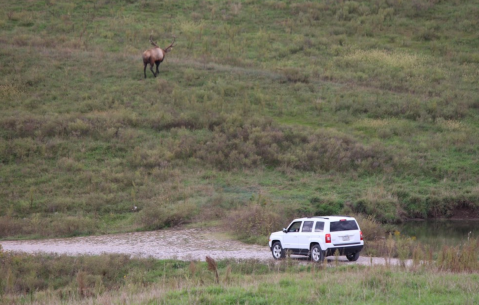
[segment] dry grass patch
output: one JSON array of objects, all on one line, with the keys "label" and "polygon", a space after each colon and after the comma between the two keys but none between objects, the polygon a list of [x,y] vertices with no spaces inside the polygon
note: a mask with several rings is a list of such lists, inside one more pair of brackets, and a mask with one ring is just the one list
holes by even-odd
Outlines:
[{"label": "dry grass patch", "polygon": [[358,66],[363,64],[370,65],[380,66],[393,69],[398,68],[406,70],[410,70],[417,69],[425,64],[424,57],[416,54],[411,54],[399,52],[389,52],[382,50],[356,50],[344,56],[343,60],[347,63],[353,66]]}]

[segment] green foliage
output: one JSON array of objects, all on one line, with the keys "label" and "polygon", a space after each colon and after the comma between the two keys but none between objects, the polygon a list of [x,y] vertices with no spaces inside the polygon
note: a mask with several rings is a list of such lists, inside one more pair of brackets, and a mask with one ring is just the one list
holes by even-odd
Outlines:
[{"label": "green foliage", "polygon": [[336,215],[340,214],[344,206],[343,202],[329,198],[323,198],[314,197],[310,199],[310,201],[313,206],[315,216],[316,215]]},{"label": "green foliage", "polygon": [[366,190],[365,194],[360,199],[353,203],[353,208],[356,213],[362,213],[368,215],[372,215],[376,219],[382,222],[391,222],[400,221],[403,213],[400,206],[399,201],[395,196],[389,193],[382,188],[371,188],[373,189]]}]

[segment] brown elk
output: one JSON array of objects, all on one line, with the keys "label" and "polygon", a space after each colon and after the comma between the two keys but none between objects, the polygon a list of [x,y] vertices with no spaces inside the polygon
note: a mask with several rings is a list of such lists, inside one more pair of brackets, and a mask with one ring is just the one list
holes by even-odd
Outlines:
[{"label": "brown elk", "polygon": [[[174,40],[167,48],[163,49],[162,49],[153,41],[151,35],[150,37],[150,42],[154,47],[154,48],[144,51],[142,57],[143,57],[144,69],[144,76],[146,79],[146,69],[148,64],[150,64],[150,69],[154,76],[155,77],[159,74],[159,70],[158,69],[161,62],[163,62],[166,53],[168,53],[173,48],[176,38],[174,38]],[[156,73],[154,72],[153,67],[154,64],[156,64]]]}]

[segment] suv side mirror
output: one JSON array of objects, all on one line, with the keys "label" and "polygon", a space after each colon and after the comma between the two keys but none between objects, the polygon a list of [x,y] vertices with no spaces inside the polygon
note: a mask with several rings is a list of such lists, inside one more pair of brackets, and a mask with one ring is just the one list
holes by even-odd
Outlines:
[{"label": "suv side mirror", "polygon": [[287,229],[285,228],[283,228],[283,232],[286,233],[287,233]]}]

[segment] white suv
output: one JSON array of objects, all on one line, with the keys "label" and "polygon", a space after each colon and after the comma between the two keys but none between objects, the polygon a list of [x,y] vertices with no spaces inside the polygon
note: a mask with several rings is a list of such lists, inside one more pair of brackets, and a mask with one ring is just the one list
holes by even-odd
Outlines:
[{"label": "white suv", "polygon": [[281,231],[275,232],[270,235],[269,244],[272,254],[275,259],[280,259],[285,257],[286,252],[296,255],[302,255],[309,256],[312,261],[318,262],[322,262],[326,256],[333,256],[337,250],[340,255],[345,255],[349,261],[355,261],[359,258],[359,254],[364,245],[363,237],[358,224],[355,218],[346,216],[326,216],[322,217],[315,217],[301,218],[293,220],[289,226]]}]

